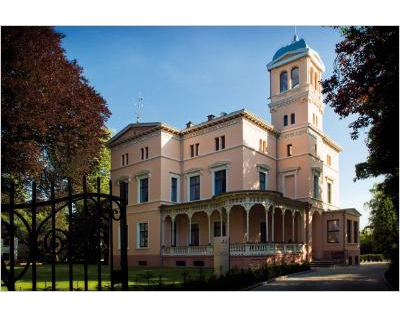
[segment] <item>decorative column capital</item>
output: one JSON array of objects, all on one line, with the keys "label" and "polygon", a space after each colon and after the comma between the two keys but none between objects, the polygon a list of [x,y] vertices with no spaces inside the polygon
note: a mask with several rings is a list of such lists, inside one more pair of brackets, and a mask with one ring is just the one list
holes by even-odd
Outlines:
[{"label": "decorative column capital", "polygon": [[244,207],[246,212],[249,213],[250,210],[254,204],[253,203],[245,202],[242,206]]}]

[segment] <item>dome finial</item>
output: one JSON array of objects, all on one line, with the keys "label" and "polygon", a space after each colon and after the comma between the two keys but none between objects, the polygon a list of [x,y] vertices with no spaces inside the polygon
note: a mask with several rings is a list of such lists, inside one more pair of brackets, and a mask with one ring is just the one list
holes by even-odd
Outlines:
[{"label": "dome finial", "polygon": [[294,35],[293,42],[294,42],[298,41],[297,30],[296,24],[294,27]]}]

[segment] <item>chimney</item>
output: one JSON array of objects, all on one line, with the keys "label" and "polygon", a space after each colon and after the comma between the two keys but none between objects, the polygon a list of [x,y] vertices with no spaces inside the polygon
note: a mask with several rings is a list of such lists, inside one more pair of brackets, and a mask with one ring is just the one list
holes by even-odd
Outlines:
[{"label": "chimney", "polygon": [[194,124],[190,121],[186,123],[186,128],[189,128],[193,126]]},{"label": "chimney", "polygon": [[214,119],[215,117],[215,115],[211,115],[213,114],[207,116],[208,121],[210,121]]}]

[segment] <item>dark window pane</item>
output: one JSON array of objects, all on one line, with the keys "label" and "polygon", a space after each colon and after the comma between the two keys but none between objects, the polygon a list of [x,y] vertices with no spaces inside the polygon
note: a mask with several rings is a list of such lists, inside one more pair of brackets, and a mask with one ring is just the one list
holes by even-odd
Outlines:
[{"label": "dark window pane", "polygon": [[194,145],[191,145],[190,147],[191,153],[191,157],[194,157]]},{"label": "dark window pane", "polygon": [[295,115],[293,112],[291,115],[291,124],[295,124]]},{"label": "dark window pane", "polygon": [[200,198],[200,176],[192,176],[194,177],[190,177],[190,201],[199,200]]},{"label": "dark window pane", "polygon": [[141,148],[141,160],[144,160],[144,148]]},{"label": "dark window pane", "polygon": [[294,89],[298,87],[299,87],[299,68],[295,67],[297,68],[293,68],[291,72],[292,89]]},{"label": "dark window pane", "polygon": [[225,147],[225,136],[221,136],[221,149],[224,149]]},{"label": "dark window pane", "polygon": [[200,155],[199,154],[199,145],[197,142],[196,147],[196,156]]},{"label": "dark window pane", "polygon": [[147,147],[145,148],[146,154],[146,159],[150,158],[149,157],[149,148]]},{"label": "dark window pane", "polygon": [[215,195],[220,194],[226,192],[226,170],[219,170],[221,171],[216,171],[214,175],[215,181],[214,187],[215,189]]},{"label": "dark window pane", "polygon": [[282,74],[281,72],[280,79],[280,92],[283,92],[287,90],[288,88],[288,79],[287,72],[283,72]]},{"label": "dark window pane", "polygon": [[148,178],[145,178],[140,180],[140,203],[147,202],[148,200]]},{"label": "dark window pane", "polygon": [[353,233],[354,234],[353,241],[354,243],[358,243],[358,222],[354,221],[353,226],[354,224]]},{"label": "dark window pane", "polygon": [[146,223],[140,223],[139,226],[139,245],[141,248],[146,247],[148,247],[148,224]]},{"label": "dark window pane", "polygon": [[351,236],[352,238],[351,231],[352,222],[351,220],[347,220],[347,243],[351,243]]},{"label": "dark window pane", "polygon": [[339,220],[330,220],[328,221],[327,222],[327,242],[330,243],[338,243],[339,241]]},{"label": "dark window pane", "polygon": [[[214,237],[220,237],[221,235],[221,222],[219,221],[215,222],[214,223]],[[226,230],[225,223],[224,221],[222,224],[223,225],[222,228],[222,236],[224,236],[226,235],[225,228]]]},{"label": "dark window pane", "polygon": [[219,138],[217,138],[219,137],[215,138],[215,150],[219,150]]},{"label": "dark window pane", "polygon": [[178,179],[174,177],[172,177],[171,180],[171,201],[176,202],[177,202],[177,193],[178,187],[177,189],[178,183]]},{"label": "dark window pane", "polygon": [[191,245],[196,246],[200,245],[199,244],[199,225],[197,224],[192,224],[191,227]]},{"label": "dark window pane", "polygon": [[286,115],[284,115],[284,126],[287,126],[288,124],[288,116]]},{"label": "dark window pane", "polygon": [[260,189],[261,190],[266,190],[266,174],[263,172],[259,172]]}]

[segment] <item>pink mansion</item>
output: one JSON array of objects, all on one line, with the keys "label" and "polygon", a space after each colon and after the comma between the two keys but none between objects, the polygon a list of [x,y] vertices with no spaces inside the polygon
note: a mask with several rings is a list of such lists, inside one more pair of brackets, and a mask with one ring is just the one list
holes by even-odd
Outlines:
[{"label": "pink mansion", "polygon": [[[270,123],[246,110],[208,116],[206,121],[198,124],[188,123],[184,129],[177,129],[163,122],[129,124],[112,138],[109,144],[112,151],[112,177],[114,192],[118,195],[118,183],[127,182],[128,260],[130,265],[171,266],[213,266],[213,237],[226,236],[230,244],[230,267],[246,268],[250,264],[334,260],[346,264],[359,264],[359,212],[355,209],[341,209],[339,198],[339,154],[342,148],[323,132],[324,106],[319,82],[325,66],[317,53],[302,39],[295,38],[291,44],[278,50],[267,67],[270,77],[270,97],[269,108],[272,119]],[[119,256],[119,241],[116,227],[114,239],[114,258]]]}]

